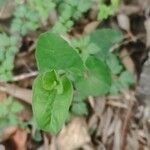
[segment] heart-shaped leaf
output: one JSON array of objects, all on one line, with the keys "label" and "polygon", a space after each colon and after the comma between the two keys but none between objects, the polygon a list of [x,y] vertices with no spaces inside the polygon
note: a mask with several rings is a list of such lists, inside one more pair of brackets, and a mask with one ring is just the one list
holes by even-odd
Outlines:
[{"label": "heart-shaped leaf", "polygon": [[[55,82],[58,83],[58,80],[54,77],[56,73],[56,71],[54,74],[54,71],[48,71],[50,72],[43,73],[39,75],[38,76],[35,80],[33,86],[33,100],[32,104],[34,116],[36,120],[38,125],[42,130],[54,133],[57,133],[61,128],[65,122],[66,119],[68,114],[69,108],[70,107],[73,95],[73,90],[71,82],[64,76],[59,79],[62,85],[63,90],[62,90],[60,94],[55,86],[57,85],[53,86]],[[50,88],[48,88],[48,84],[49,84]],[[53,87],[54,89],[51,88]],[[47,79],[47,83],[46,81]]]},{"label": "heart-shaped leaf", "polygon": [[76,87],[79,92],[82,96],[82,97],[93,96],[98,96],[104,94],[105,94],[109,91],[111,83],[111,75],[109,70],[106,64],[100,60],[94,57],[95,56],[90,56],[86,61],[87,72],[84,78],[80,78],[76,84]]},{"label": "heart-shaped leaf", "polygon": [[52,32],[48,32],[41,34],[37,42],[36,54],[36,58],[39,71],[42,72],[46,71],[50,69],[61,70],[70,71],[74,73],[75,75],[80,74],[82,74],[83,70],[83,63],[80,57],[76,51],[62,38],[57,34]]}]

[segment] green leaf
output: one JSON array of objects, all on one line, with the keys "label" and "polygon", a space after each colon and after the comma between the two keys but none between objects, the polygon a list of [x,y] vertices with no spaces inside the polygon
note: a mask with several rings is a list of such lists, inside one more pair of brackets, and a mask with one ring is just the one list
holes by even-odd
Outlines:
[{"label": "green leaf", "polygon": [[91,37],[91,42],[95,43],[100,49],[100,54],[105,55],[107,55],[109,51],[110,47],[111,49],[112,44],[114,44],[121,41],[123,37],[122,33],[116,30],[112,29],[111,29],[107,28],[109,29],[104,29],[96,30],[92,33],[91,34],[90,39]]},{"label": "green leaf", "polygon": [[42,79],[43,83],[41,84],[43,84],[43,88],[46,90],[50,90],[49,91],[53,89],[55,88],[53,87],[56,87],[58,80],[57,74],[56,74],[55,70],[51,70],[53,71],[48,71],[43,74]]},{"label": "green leaf", "polygon": [[[63,91],[61,94],[57,93],[57,91],[56,89],[52,90],[45,90],[42,79],[44,74],[40,74],[36,79],[34,82],[33,87],[33,103],[32,101],[33,112],[38,125],[42,130],[54,133],[57,133],[61,128],[65,122],[66,119],[68,114],[69,108],[70,107],[73,95],[73,90],[71,82],[65,77],[66,76],[60,78],[63,87]],[[45,78],[49,81],[48,77]]]},{"label": "green leaf", "polygon": [[27,2],[29,3],[29,4],[31,8],[29,9],[33,10],[32,9],[37,11],[37,12],[40,17],[40,20],[41,18],[44,22],[46,18],[47,19],[48,16],[50,11],[51,10],[55,7],[55,3],[53,2],[51,1],[53,0],[32,0]]},{"label": "green leaf", "polygon": [[23,105],[20,103],[16,101],[13,101],[12,105],[11,106],[11,112],[13,113],[17,113],[23,110]]},{"label": "green leaf", "polygon": [[120,1],[121,0],[111,0],[112,6],[117,9],[119,7]]},{"label": "green leaf", "polygon": [[111,83],[111,75],[109,70],[106,64],[100,60],[94,57],[95,56],[89,56],[86,62],[87,72],[85,73],[87,73],[84,78],[81,78],[77,81],[76,86],[77,89],[82,96],[82,97],[93,96],[98,96],[104,94],[106,94],[109,90]]},{"label": "green leaf", "polygon": [[114,80],[116,81],[112,81],[112,84],[110,90],[110,94],[115,95],[119,93],[122,89],[122,86],[120,82],[118,81],[120,80]]},{"label": "green leaf", "polygon": [[4,105],[2,104],[4,103],[0,104],[0,117],[3,117],[7,115],[8,114],[8,110],[6,105]]},{"label": "green leaf", "polygon": [[55,70],[51,70],[53,71],[48,71],[43,73],[42,81],[43,87],[45,90],[49,90],[50,91],[54,89],[56,89],[59,94],[61,94],[63,92],[63,88],[62,83],[57,74]]},{"label": "green leaf", "polygon": [[73,102],[77,103],[82,102],[85,100],[82,96],[81,97],[80,91],[74,91],[73,100]]},{"label": "green leaf", "polygon": [[33,138],[36,142],[41,142],[42,140],[42,136],[40,130],[36,129],[34,133]]},{"label": "green leaf", "polygon": [[106,60],[107,64],[109,67],[112,73],[116,75],[117,74],[119,74],[122,70],[123,69],[122,65],[121,65],[118,57],[114,54],[110,53],[108,56],[108,58]]},{"label": "green leaf", "polygon": [[114,94],[115,95],[124,90],[129,88],[129,86],[133,84],[134,82],[135,84],[135,80],[133,74],[127,71],[123,71],[119,76],[118,78],[113,81],[110,89],[110,94]]},{"label": "green leaf", "polygon": [[5,1],[6,0],[0,0],[0,8],[4,6],[3,5]]},{"label": "green leaf", "polygon": [[66,71],[70,70],[73,71],[74,74],[82,74],[83,70],[83,64],[81,59],[77,52],[62,38],[58,35],[54,33],[50,32],[46,32],[46,33],[40,35],[40,36],[37,42],[36,54],[36,58],[39,71],[42,72],[43,72],[50,69],[60,70],[64,70]]},{"label": "green leaf", "polygon": [[8,115],[10,116],[8,116],[9,120],[9,125],[14,125],[12,126],[17,125],[19,124],[19,118],[14,114],[9,113]]},{"label": "green leaf", "polygon": [[83,102],[78,102],[80,103],[73,103],[71,108],[71,112],[77,115],[87,115],[88,113],[88,109],[87,104]]},{"label": "green leaf", "polygon": [[79,52],[81,57],[83,61],[84,62],[85,62],[89,55],[92,54],[96,54],[99,50],[99,49],[96,44],[92,43],[91,44],[90,37],[91,36],[83,36],[85,37],[77,38],[73,39],[71,42],[72,46]]},{"label": "green leaf", "polygon": [[125,72],[122,72],[119,78],[119,80],[124,88],[126,88],[130,85],[134,83],[135,81],[133,74],[128,71],[123,71]]},{"label": "green leaf", "polygon": [[98,19],[103,20],[103,19],[107,19],[109,16],[114,15],[114,14],[117,10],[119,6],[120,0],[111,0],[111,5],[106,5],[102,0],[99,6],[99,10],[100,10],[98,14]]},{"label": "green leaf", "polygon": [[0,34],[0,40],[1,38],[0,43],[0,48],[7,46],[9,46],[10,42],[10,40],[8,36],[4,33]]},{"label": "green leaf", "polygon": [[99,8],[100,10],[98,14],[98,19],[101,20],[107,19],[111,14],[112,16],[114,11],[111,9],[111,7],[104,4],[100,4]]}]

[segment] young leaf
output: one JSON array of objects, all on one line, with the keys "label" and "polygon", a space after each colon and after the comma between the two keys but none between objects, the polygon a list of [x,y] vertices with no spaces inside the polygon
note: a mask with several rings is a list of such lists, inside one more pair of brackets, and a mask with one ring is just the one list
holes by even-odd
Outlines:
[{"label": "young leaf", "polygon": [[22,111],[23,109],[23,105],[20,103],[16,101],[14,101],[11,106],[11,112],[13,113],[17,113]]},{"label": "young leaf", "polygon": [[86,103],[84,102],[80,102],[76,103],[73,103],[71,108],[71,112],[77,115],[87,115],[88,113],[88,108]]},{"label": "young leaf", "polygon": [[128,71],[123,71],[125,72],[122,72],[119,78],[120,83],[121,81],[122,87],[127,88],[127,87],[135,82],[134,75]]},{"label": "young leaf", "polygon": [[113,74],[118,74],[122,71],[123,67],[120,62],[119,59],[115,54],[109,53],[109,54],[106,61],[107,64]]},{"label": "young leaf", "polygon": [[50,32],[47,32],[45,33],[40,36],[37,43],[36,54],[37,63],[39,71],[42,72],[50,69],[63,70],[67,71],[70,70],[74,72],[74,74],[81,74],[83,70],[83,64],[81,59],[77,52],[62,38],[58,35],[54,33]]},{"label": "young leaf", "polygon": [[48,71],[43,74],[42,79],[43,88],[46,90],[50,90],[49,91],[54,89],[54,87],[56,87],[58,80],[57,74],[56,74],[55,70],[51,70],[53,71]]},{"label": "young leaf", "polygon": [[[69,108],[70,107],[73,95],[73,90],[71,82],[65,77],[60,78],[61,81],[63,86],[63,90],[61,94],[57,93],[57,90],[55,89],[52,90],[48,89],[46,90],[44,87],[45,82],[43,82],[43,75],[45,74],[40,74],[36,79],[34,82],[33,87],[33,103],[32,101],[33,112],[38,125],[42,130],[54,133],[56,133],[60,130],[66,119],[68,114]],[[47,79],[48,82],[46,84],[50,81],[47,76],[45,79]],[[52,74],[55,72],[50,71],[52,73]],[[51,78],[51,75],[48,77]],[[51,82],[50,85],[51,87]]]},{"label": "young leaf", "polygon": [[92,54],[96,54],[99,50],[99,49],[96,44],[92,43],[91,44],[90,37],[91,36],[83,36],[85,37],[76,38],[71,41],[72,46],[79,52],[81,57],[83,61],[84,62],[85,62],[89,55]]},{"label": "young leaf", "polygon": [[112,80],[112,84],[110,88],[110,89],[109,93],[110,91],[110,94],[115,95],[119,93],[122,89],[122,86],[119,80],[114,80],[113,82]]},{"label": "young leaf", "polygon": [[98,96],[104,94],[106,94],[109,90],[111,83],[111,75],[109,70],[106,64],[104,63],[100,60],[94,57],[95,56],[89,56],[86,62],[87,71],[87,75],[83,78],[80,78],[76,84],[77,89],[83,97],[92,96]]},{"label": "young leaf", "polygon": [[98,14],[98,20],[102,20],[106,19],[110,16],[113,15],[113,11],[111,7],[104,4],[100,4],[99,7],[100,10]]},{"label": "young leaf", "polygon": [[112,29],[108,29],[110,28],[106,29],[96,30],[91,34],[90,39],[91,37],[91,42],[95,43],[100,49],[100,53],[104,55],[107,55],[109,51],[110,47],[111,49],[112,44],[114,44],[120,41],[121,41],[121,40],[123,37],[122,33],[116,30]]},{"label": "young leaf", "polygon": [[134,75],[131,73],[127,71],[125,71],[121,72],[121,73],[118,78],[119,79],[115,79],[112,83],[110,90],[110,94],[114,94],[114,95],[119,93],[119,92],[123,90],[128,89],[128,87],[134,83],[135,82]]}]

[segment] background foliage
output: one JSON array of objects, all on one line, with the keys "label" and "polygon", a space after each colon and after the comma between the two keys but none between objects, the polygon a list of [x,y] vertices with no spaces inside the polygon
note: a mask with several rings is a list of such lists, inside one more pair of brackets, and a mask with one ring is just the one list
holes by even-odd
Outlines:
[{"label": "background foliage", "polygon": [[[118,56],[118,49],[111,51],[113,45],[122,41],[123,37],[122,33],[117,29],[112,29],[108,28],[98,29],[89,34],[78,37],[73,37],[66,41],[64,37],[69,33],[76,23],[79,20],[89,12],[94,1],[90,0],[32,0],[22,3],[18,0],[16,0],[13,15],[7,28],[7,30],[2,30],[0,34],[0,80],[3,82],[12,82],[14,67],[14,61],[21,48],[21,43],[24,38],[28,37],[28,35],[36,32],[39,36],[36,46],[36,58],[39,74],[34,83],[33,88],[33,112],[38,124],[41,129],[55,133],[59,131],[65,122],[69,114],[72,115],[89,115],[89,107],[87,102],[88,96],[97,96],[113,94],[117,94],[123,90],[129,88],[134,82],[134,76],[124,68]],[[115,13],[119,5],[119,0],[112,0],[108,6],[103,0],[99,0],[99,5],[97,19],[102,21]],[[51,24],[50,21],[50,13],[57,15],[55,22]],[[4,1],[0,0],[0,4],[4,4]],[[42,32],[48,30],[48,32],[42,33]]]}]

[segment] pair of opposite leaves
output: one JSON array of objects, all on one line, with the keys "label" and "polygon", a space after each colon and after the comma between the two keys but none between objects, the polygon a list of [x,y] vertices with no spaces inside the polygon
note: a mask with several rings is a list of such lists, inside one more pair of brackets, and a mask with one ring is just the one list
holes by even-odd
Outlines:
[{"label": "pair of opposite leaves", "polygon": [[[85,67],[82,60],[77,52],[62,38],[58,35],[54,33],[50,32],[46,32],[40,36],[37,43],[36,56],[38,68],[40,73],[34,82],[33,87],[33,112],[38,125],[41,129],[45,131],[49,131],[53,133],[57,133],[63,125],[67,117],[73,96],[73,87],[71,82],[68,78],[66,74],[59,76],[58,71],[62,70],[66,72],[71,72],[75,79],[77,79],[75,82],[75,86],[77,90],[81,95],[81,97],[96,96],[107,93],[109,89],[111,82],[111,76],[108,68],[105,63],[101,61],[93,56],[88,57],[85,63]],[[85,68],[88,73],[88,75],[84,76]]]}]

